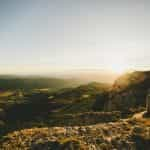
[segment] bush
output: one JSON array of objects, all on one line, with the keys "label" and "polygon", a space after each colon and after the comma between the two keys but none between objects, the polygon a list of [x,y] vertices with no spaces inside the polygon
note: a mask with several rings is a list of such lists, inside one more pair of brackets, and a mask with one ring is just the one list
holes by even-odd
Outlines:
[{"label": "bush", "polygon": [[1,120],[5,119],[5,115],[6,117],[5,112],[1,107],[0,109],[0,119],[3,119]]}]

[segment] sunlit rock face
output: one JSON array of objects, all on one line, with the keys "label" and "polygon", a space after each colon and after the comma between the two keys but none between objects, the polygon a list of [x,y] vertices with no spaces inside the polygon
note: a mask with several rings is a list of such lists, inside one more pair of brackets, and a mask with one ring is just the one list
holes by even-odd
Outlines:
[{"label": "sunlit rock face", "polygon": [[[109,94],[109,99],[107,107],[109,111],[116,110],[125,110],[131,108],[136,108],[139,106],[145,107],[146,103],[146,101],[147,93],[150,88],[150,72],[148,71],[144,72],[137,72],[129,73],[125,74],[120,77],[115,81]],[[150,112],[150,109],[149,110]]]}]

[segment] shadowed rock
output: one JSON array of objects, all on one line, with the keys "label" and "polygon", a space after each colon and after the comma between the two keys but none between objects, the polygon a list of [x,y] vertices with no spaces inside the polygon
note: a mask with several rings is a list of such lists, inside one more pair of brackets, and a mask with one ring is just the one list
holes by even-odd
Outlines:
[{"label": "shadowed rock", "polygon": [[150,95],[148,95],[146,99],[146,106],[147,114],[150,114]]}]

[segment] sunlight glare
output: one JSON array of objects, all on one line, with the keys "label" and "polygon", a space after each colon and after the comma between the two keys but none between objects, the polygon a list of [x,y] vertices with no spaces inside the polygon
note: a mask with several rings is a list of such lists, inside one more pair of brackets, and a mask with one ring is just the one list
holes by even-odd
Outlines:
[{"label": "sunlight glare", "polygon": [[128,71],[130,69],[130,65],[127,60],[122,59],[124,58],[120,59],[122,58],[117,58],[117,56],[114,56],[116,57],[112,59],[111,57],[109,60],[109,64],[108,65],[109,69],[118,74],[123,74],[123,73]]}]

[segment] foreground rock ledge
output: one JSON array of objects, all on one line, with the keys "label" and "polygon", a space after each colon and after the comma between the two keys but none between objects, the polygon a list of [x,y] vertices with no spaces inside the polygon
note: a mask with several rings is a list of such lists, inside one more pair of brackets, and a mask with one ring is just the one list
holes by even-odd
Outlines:
[{"label": "foreground rock ledge", "polygon": [[41,128],[24,129],[24,130],[14,132],[9,134],[2,139],[0,149],[6,150],[13,149],[20,149],[45,150],[49,149],[52,150],[61,149],[59,150],[68,149],[68,150],[75,149],[73,150],[80,149],[94,150],[103,149],[101,150],[109,149],[107,150],[117,149],[119,150],[124,148],[125,149],[131,150],[135,149],[139,149],[142,144],[143,147],[141,148],[146,150],[149,148],[150,144],[150,129],[149,125],[145,126],[146,125],[138,121],[131,119],[129,120],[124,120],[114,123],[100,124],[89,126],[64,127]]}]

